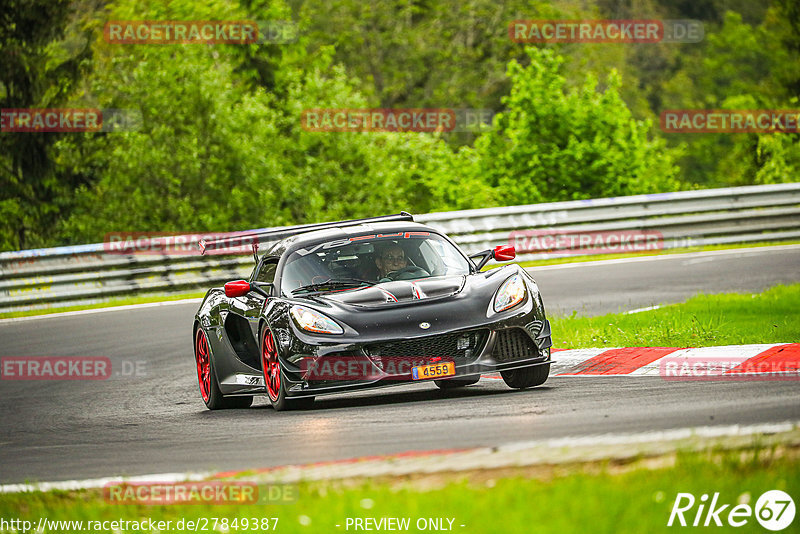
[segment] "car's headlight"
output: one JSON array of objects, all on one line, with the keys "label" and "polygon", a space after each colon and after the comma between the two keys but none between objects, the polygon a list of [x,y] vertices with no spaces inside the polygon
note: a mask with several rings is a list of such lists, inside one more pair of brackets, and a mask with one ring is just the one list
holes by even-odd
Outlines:
[{"label": "car's headlight", "polygon": [[494,304],[494,312],[500,312],[510,308],[523,301],[526,295],[526,288],[521,276],[517,274],[510,277],[502,284],[495,295]]},{"label": "car's headlight", "polygon": [[302,329],[311,332],[329,334],[342,334],[344,331],[342,327],[333,320],[321,313],[309,308],[302,306],[296,305],[291,308],[290,312],[297,325]]}]

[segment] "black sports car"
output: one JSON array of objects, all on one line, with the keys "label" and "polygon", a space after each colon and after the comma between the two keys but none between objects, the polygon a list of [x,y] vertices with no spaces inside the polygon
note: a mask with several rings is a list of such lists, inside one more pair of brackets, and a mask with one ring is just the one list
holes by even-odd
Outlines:
[{"label": "black sports car", "polygon": [[[288,228],[251,235],[257,241],[279,241],[259,258],[249,279],[234,281],[208,291],[196,315],[192,331],[201,396],[209,409],[249,407],[254,396],[266,393],[276,411],[310,406],[315,396],[429,380],[444,389],[477,383],[482,373],[499,371],[508,387],[527,388],[545,383],[550,369],[551,333],[538,287],[532,277],[516,264],[480,272],[490,259],[505,261],[515,259],[514,247],[500,246],[467,257],[451,239],[432,228],[415,222],[406,212],[396,215]],[[218,248],[223,240],[201,244],[201,249]]]}]

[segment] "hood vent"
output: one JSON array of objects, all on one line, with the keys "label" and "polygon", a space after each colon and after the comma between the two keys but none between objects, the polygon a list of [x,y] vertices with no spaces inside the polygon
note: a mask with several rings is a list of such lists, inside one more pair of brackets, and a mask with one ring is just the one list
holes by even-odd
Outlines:
[{"label": "hood vent", "polygon": [[363,306],[382,306],[390,304],[409,302],[445,297],[458,293],[464,287],[464,276],[454,276],[452,277],[440,277],[410,281],[401,281],[387,282],[367,287],[346,291],[326,293],[316,297],[336,301],[347,304]]}]

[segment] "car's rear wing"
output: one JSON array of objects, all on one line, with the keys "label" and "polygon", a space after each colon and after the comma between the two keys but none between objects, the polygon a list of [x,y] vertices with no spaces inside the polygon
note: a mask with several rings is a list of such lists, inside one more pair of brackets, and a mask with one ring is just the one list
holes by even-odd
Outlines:
[{"label": "car's rear wing", "polygon": [[215,250],[227,248],[241,247],[245,245],[253,245],[254,251],[259,243],[278,240],[290,236],[317,230],[332,228],[345,227],[377,222],[405,221],[413,222],[413,215],[404,211],[397,214],[334,222],[306,224],[259,231],[232,233],[224,237],[208,240],[203,239],[197,242],[202,255],[208,250]]}]

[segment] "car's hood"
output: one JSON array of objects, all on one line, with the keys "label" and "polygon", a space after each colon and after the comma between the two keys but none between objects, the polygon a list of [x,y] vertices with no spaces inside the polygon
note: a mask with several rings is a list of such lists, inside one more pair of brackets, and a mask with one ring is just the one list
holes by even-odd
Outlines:
[{"label": "car's hood", "polygon": [[458,293],[463,289],[466,276],[437,277],[416,280],[385,282],[372,286],[350,290],[324,293],[315,295],[315,299],[336,301],[345,304],[360,306],[381,306],[392,303],[411,302],[417,300],[423,300],[449,296]]}]

